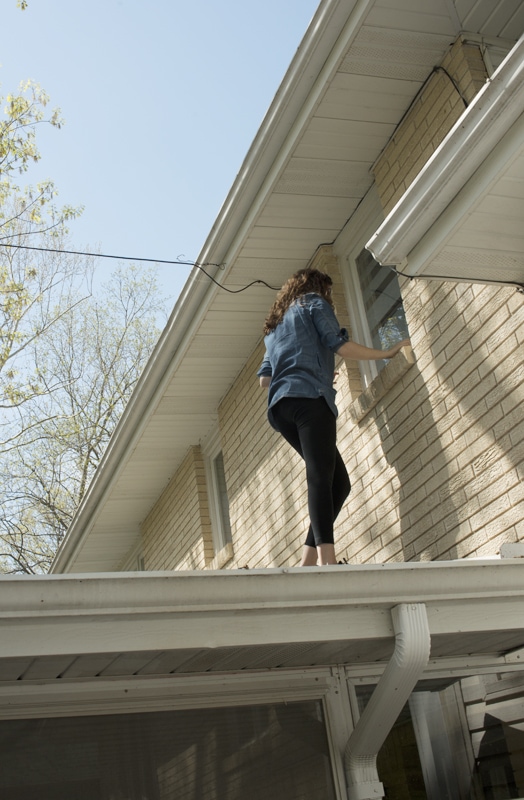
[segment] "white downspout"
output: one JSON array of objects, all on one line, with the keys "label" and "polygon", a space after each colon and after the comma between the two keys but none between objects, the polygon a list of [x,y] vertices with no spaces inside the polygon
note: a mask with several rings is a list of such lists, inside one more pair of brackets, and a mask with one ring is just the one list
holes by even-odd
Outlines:
[{"label": "white downspout", "polygon": [[395,635],[395,650],[369,701],[347,743],[344,760],[349,800],[376,800],[384,797],[384,788],[378,777],[376,765],[377,755],[428,662],[430,651],[430,635],[425,604],[400,604],[391,610]]}]

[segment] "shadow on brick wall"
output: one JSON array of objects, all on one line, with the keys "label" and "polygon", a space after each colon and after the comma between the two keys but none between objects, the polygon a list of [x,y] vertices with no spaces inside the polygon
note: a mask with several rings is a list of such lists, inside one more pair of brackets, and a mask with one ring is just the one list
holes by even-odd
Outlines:
[{"label": "shadow on brick wall", "polygon": [[453,442],[449,452],[450,483],[460,504],[461,526],[452,532],[452,539],[444,557],[457,558],[471,555],[490,556],[498,553],[501,543],[519,541],[518,527],[524,522],[523,456],[524,452],[524,356],[521,344],[524,327],[524,298],[511,288],[461,284],[442,284],[430,314],[429,341],[433,357],[439,365],[439,381],[450,419],[449,431]]},{"label": "shadow on brick wall", "polygon": [[[383,552],[387,555],[390,550],[395,560],[399,558],[398,548],[399,528],[401,552],[404,561],[423,561],[439,559],[450,543],[450,538],[460,526],[460,506],[454,492],[447,457],[434,416],[434,404],[419,368],[415,365],[404,378],[398,391],[405,400],[399,411],[392,411],[396,405],[388,401],[376,410],[376,421],[382,444],[383,453],[388,463],[394,470],[398,479],[398,519],[396,525],[384,526],[381,532]],[[380,509],[378,511],[378,530],[381,525]]]}]

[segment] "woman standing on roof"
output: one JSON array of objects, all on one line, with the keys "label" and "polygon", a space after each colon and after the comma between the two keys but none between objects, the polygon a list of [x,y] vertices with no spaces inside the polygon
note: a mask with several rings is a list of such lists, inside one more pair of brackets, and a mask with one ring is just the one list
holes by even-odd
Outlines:
[{"label": "woman standing on roof", "polygon": [[281,288],[265,322],[264,328],[266,353],[258,374],[261,387],[268,388],[268,419],[271,424],[305,460],[310,524],[302,555],[301,566],[336,563],[333,532],[334,521],[350,491],[350,483],[346,468],[336,446],[336,419],[338,412],[335,402],[334,375],[334,355],[357,360],[377,360],[392,358],[410,340],[404,340],[388,350],[377,350],[350,341],[346,329],[341,329],[335,315],[331,294],[332,280],[329,275],[314,269],[302,269],[295,273]]}]

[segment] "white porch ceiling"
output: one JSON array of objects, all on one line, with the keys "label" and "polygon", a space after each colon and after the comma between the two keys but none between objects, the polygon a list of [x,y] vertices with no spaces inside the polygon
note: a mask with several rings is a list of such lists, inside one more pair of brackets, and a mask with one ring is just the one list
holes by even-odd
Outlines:
[{"label": "white porch ceiling", "polygon": [[[279,287],[292,272],[306,265],[318,246],[335,239],[372,184],[371,167],[434,66],[439,63],[460,30],[516,39],[524,27],[520,4],[510,0],[470,0],[454,3],[449,0],[323,0],[258,134],[200,256],[200,261],[224,264],[224,269],[211,268],[217,280],[236,290],[258,278]],[[215,421],[217,407],[260,339],[263,320],[274,294],[259,285],[239,295],[226,294],[195,269],[134,396],[131,400],[52,570],[89,572],[117,570],[139,534],[140,525],[191,446],[203,439]]]}]

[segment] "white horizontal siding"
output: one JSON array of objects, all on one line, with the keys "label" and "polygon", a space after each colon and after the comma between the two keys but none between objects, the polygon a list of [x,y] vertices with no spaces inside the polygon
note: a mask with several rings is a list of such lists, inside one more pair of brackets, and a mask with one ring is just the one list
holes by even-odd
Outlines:
[{"label": "white horizontal siding", "polygon": [[499,0],[493,3],[479,2],[475,0],[454,0],[464,30],[479,33],[485,36],[508,38],[518,38],[514,35],[515,27],[524,25],[524,17],[522,0]]},{"label": "white horizontal siding", "polygon": [[420,32],[430,31],[436,34],[454,36],[459,32],[447,12],[446,5],[444,1],[420,0],[381,0],[373,6],[366,20],[366,24],[396,30]]}]

